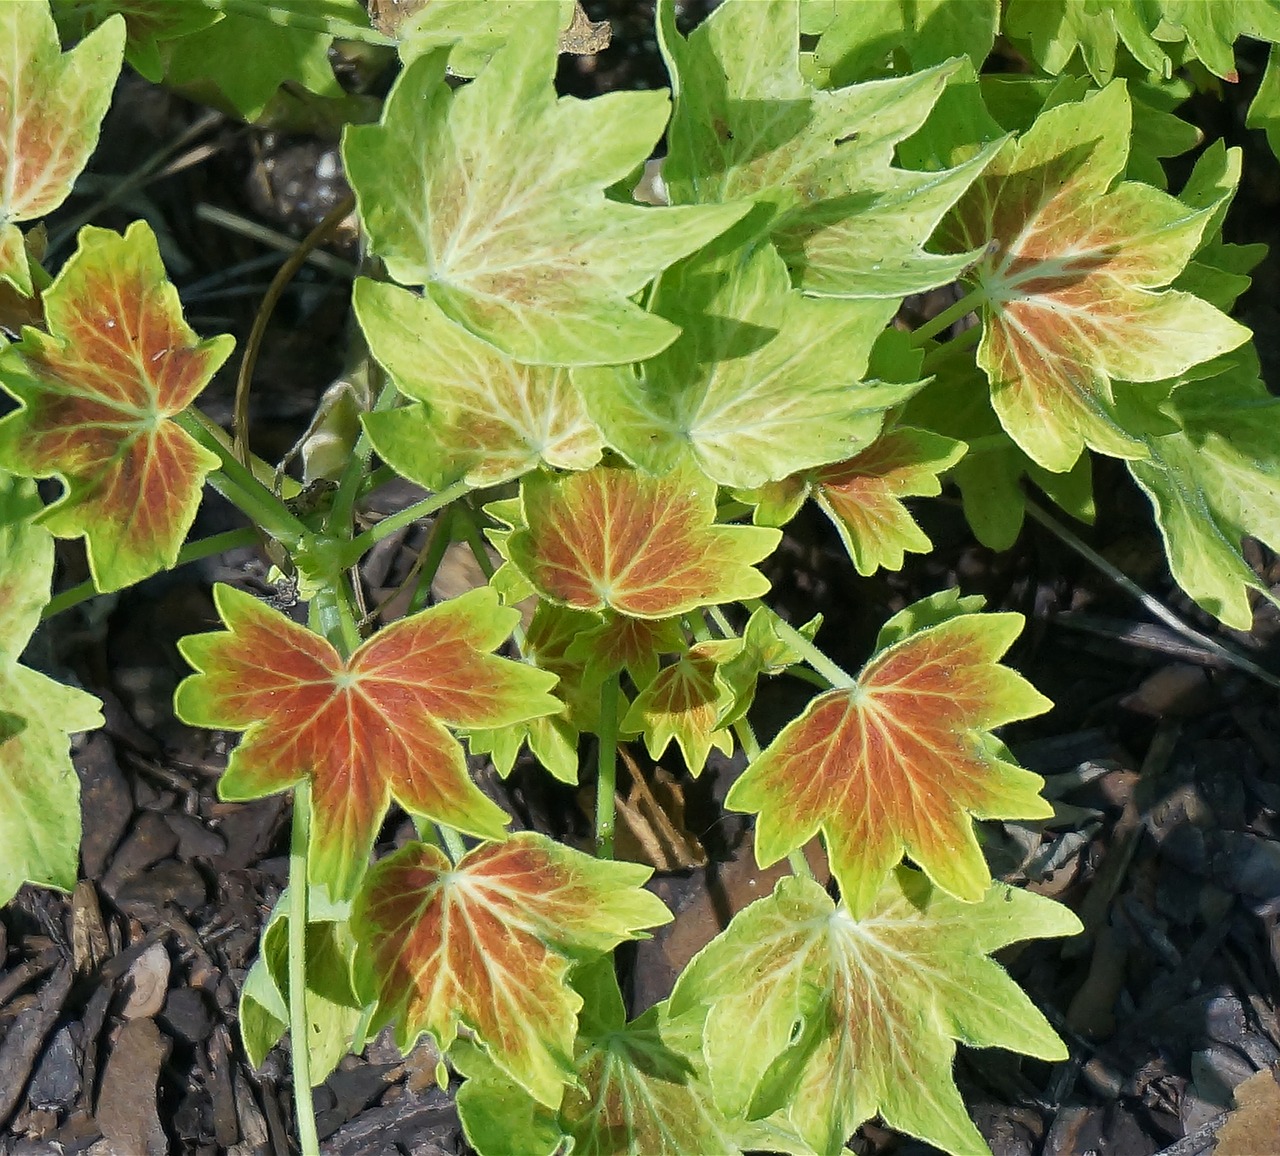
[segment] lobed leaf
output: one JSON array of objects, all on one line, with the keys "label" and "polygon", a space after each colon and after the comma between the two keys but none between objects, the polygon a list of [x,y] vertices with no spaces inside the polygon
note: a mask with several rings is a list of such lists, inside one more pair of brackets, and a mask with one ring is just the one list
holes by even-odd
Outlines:
[{"label": "lobed leaf", "polygon": [[7,904],[25,881],[69,891],[76,882],[80,833],[79,781],[68,752],[68,734],[102,725],[98,699],[74,687],[64,685],[18,663],[48,598],[54,558],[53,537],[32,520],[41,507],[33,484],[0,471],[0,846],[0,905]]},{"label": "lobed leaf", "polygon": [[1041,114],[1028,132],[1010,144],[957,204],[946,229],[955,248],[985,247],[986,255],[972,272],[982,299],[985,325],[977,360],[990,379],[994,407],[1008,433],[1035,462],[1054,473],[1071,469],[1086,445],[1114,456],[1136,459],[1145,452],[1140,440],[1120,426],[1113,411],[1111,379],[1150,382],[1174,376],[1246,341],[1250,332],[1198,297],[1167,288],[1189,261],[1238,178],[1239,154],[1212,150],[1201,163],[1221,170],[1222,188],[1210,203],[1190,207],[1145,184],[1114,181],[1125,168],[1129,135],[1129,101],[1121,81],[1076,103],[1058,105]]},{"label": "lobed leaf", "polygon": [[771,245],[699,255],[664,274],[653,308],[683,329],[676,342],[637,371],[626,365],[577,371],[574,378],[610,444],[641,468],[656,475],[687,461],[721,484],[745,489],[851,455],[877,436],[886,409],[905,400],[918,386],[863,382],[873,344],[898,307],[895,300],[846,301],[810,299],[791,288],[786,266]]},{"label": "lobed leaf", "polygon": [[371,243],[397,282],[421,286],[450,317],[521,362],[548,365],[610,364],[652,357],[675,338],[676,328],[627,300],[666,266],[705,243],[743,215],[748,205],[701,208],[648,208],[606,200],[604,190],[640,166],[662,132],[668,113],[667,97],[657,92],[618,92],[586,102],[554,96],[559,5],[527,5],[522,33],[499,49],[475,81],[455,91],[445,83],[446,49],[411,62],[392,89],[380,125],[348,128],[344,143],[344,160]]},{"label": "lobed leaf", "polygon": [[34,290],[17,223],[42,217],[62,203],[93,152],[121,65],[125,31],[122,20],[111,19],[67,53],[61,53],[57,30],[46,2],[0,4],[0,42],[7,46],[0,68],[0,282],[8,281],[26,296]]},{"label": "lobed leaf", "polygon": [[650,619],[673,617],[704,605],[755,597],[768,590],[768,582],[753,566],[777,547],[780,531],[755,527],[716,525],[716,486],[690,467],[681,467],[662,477],[653,477],[631,470],[602,466],[556,479],[544,474],[529,475],[523,482],[524,523],[503,543],[508,557],[544,598],[579,610],[615,612]]},{"label": "lobed leaf", "polygon": [[201,341],[183,320],[177,292],[166,277],[155,238],[145,222],[132,223],[124,235],[86,226],[80,233],[78,249],[43,295],[49,333],[26,327],[22,341],[0,353],[0,384],[22,404],[19,410],[0,421],[0,458],[10,470],[28,477],[58,476],[65,484],[64,496],[50,508],[43,522],[58,537],[85,537],[91,573],[99,590],[116,590],[173,565],[195,516],[203,480],[219,461],[171,420],[191,404],[230,352],[233,339],[223,336]]},{"label": "lobed leaf", "polygon": [[310,876],[336,899],[350,898],[360,881],[379,826],[393,797],[408,811],[481,838],[502,838],[506,815],[469,779],[462,749],[446,727],[498,727],[553,713],[561,704],[547,693],[556,676],[488,653],[508,637],[519,612],[500,606],[494,592],[484,587],[397,622],[375,634],[344,661],[329,642],[243,592],[219,584],[214,599],[227,630],[184,638],[178,647],[198,673],[186,679],[175,692],[175,712],[189,724],[246,731],[218,785],[223,799],[250,799],[284,790],[306,777],[312,782]]},{"label": "lobed leaf", "polygon": [[377,992],[376,1026],[397,1019],[397,1041],[406,1052],[421,1032],[430,1031],[442,1052],[453,1045],[460,1023],[473,1031],[497,1067],[539,1102],[553,1108],[560,1104],[565,1083],[574,1080],[573,1045],[581,999],[565,980],[575,957],[610,951],[617,944],[671,918],[663,903],[640,887],[652,871],[639,865],[600,861],[534,833],[518,833],[502,843],[476,847],[454,866],[438,848],[414,842],[376,865],[357,899],[352,920],[361,949],[356,962],[367,988]]},{"label": "lobed leaf", "polygon": [[124,18],[125,34],[124,57],[145,79],[158,84],[163,80],[166,69],[161,45],[205,28],[219,20],[222,15],[217,10],[199,3],[184,3],[171,0],[51,0],[52,13],[63,36],[70,39],[79,39],[117,14]]},{"label": "lobed leaf", "polygon": [[[1020,614],[972,614],[950,594],[917,603],[894,619],[853,687],[823,693],[789,724],[731,788],[725,805],[735,810],[759,812],[755,834],[756,859],[763,868],[806,843],[821,828],[844,901],[856,917],[868,911],[888,873],[906,852],[938,886],[967,901],[977,901],[992,879],[968,818],[1032,818],[1049,816],[1052,808],[1039,796],[1041,778],[1010,763],[990,731],[996,726],[1043,712],[1050,704],[1026,680],[997,662],[1022,628]],[[893,634],[899,620],[910,622],[910,629]]]},{"label": "lobed leaf", "polygon": [[838,1151],[857,1127],[877,1112],[885,1123],[959,1155],[987,1150],[985,1142],[968,1117],[951,1073],[956,1038],[976,1047],[1000,1046],[1049,1060],[1065,1058],[1066,1050],[1040,1012],[988,954],[1017,940],[1077,933],[1082,925],[1068,909],[1032,893],[993,884],[973,903],[963,903],[935,889],[918,873],[901,866],[884,880],[861,919],[834,903],[817,883],[801,877],[783,877],[773,894],[750,905],[696,957],[681,976],[671,998],[672,1016],[704,1016],[703,1052],[718,1106],[727,1114],[781,1118],[818,1152]]},{"label": "lobed leaf", "polygon": [[911,172],[892,166],[895,146],[919,128],[955,71],[954,62],[892,80],[874,81],[829,92],[814,88],[801,74],[799,0],[727,0],[685,40],[676,32],[673,0],[662,0],[658,7],[660,44],[671,75],[676,102],[662,179],[674,204],[731,203],[746,198],[769,209],[763,224],[803,291],[822,295],[894,299],[956,279],[974,255],[934,255],[922,248],[941,218],[995,154],[999,141],[956,167],[941,172]]},{"label": "lobed leaf", "polygon": [[604,443],[566,369],[520,364],[446,317],[432,299],[361,278],[356,283],[353,304],[373,354],[388,371],[402,394],[424,404],[364,414],[362,420],[377,452],[399,472],[437,491],[462,478],[475,488],[497,485],[543,465],[566,469],[587,469],[600,459]]}]

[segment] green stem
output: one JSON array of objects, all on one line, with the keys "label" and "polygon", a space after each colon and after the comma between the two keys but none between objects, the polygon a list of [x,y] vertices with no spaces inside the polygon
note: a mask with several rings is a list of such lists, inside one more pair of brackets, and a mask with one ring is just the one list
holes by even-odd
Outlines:
[{"label": "green stem", "polygon": [[[185,544],[179,552],[173,568],[242,547],[255,545],[260,541],[257,533],[254,529],[244,528],[226,532]],[[92,581],[86,581],[68,589],[51,598],[41,613],[41,620],[47,619],[101,594]]]},{"label": "green stem", "polygon": [[446,507],[433,522],[425,547],[420,555],[421,563],[410,605],[410,613],[423,609],[429,601],[431,588],[452,539],[453,513],[454,507]]},{"label": "green stem", "polygon": [[598,733],[598,773],[596,807],[596,834],[597,856],[603,859],[613,859],[616,816],[616,769],[618,716],[619,675],[615,672],[606,679],[601,688],[600,723]]},{"label": "green stem", "polygon": [[308,912],[308,871],[310,784],[305,778],[294,787],[289,872],[289,891],[290,895],[287,950],[288,996],[295,1106],[301,1156],[317,1156],[319,1147],[311,1080],[309,1045],[310,1033],[306,997],[306,935]]},{"label": "green stem", "polygon": [[234,452],[222,441],[221,430],[197,408],[189,407],[174,419],[179,426],[220,459],[220,471],[230,486],[223,487],[214,475],[210,475],[210,484],[230,500],[266,534],[291,550],[309,533],[308,528],[287,507],[284,502],[259,481],[252,471],[238,460]]},{"label": "green stem", "polygon": [[[325,532],[332,537],[346,537],[352,525],[355,503],[360,493],[372,453],[372,445],[362,427],[342,474],[328,514],[325,521]],[[394,406],[398,397],[394,383],[383,375],[376,362],[370,361],[369,369],[371,388],[374,381],[381,379],[382,385],[372,407],[373,412],[381,412]]]},{"label": "green stem", "polygon": [[441,824],[434,824],[441,841],[455,866],[466,853],[466,848],[459,833],[451,827]]},{"label": "green stem", "polygon": [[[774,623],[778,634],[789,642],[804,658],[813,669],[825,678],[832,687],[843,689],[854,688],[857,680],[848,674],[801,633],[775,614]],[[753,599],[741,603],[748,609],[754,612],[763,605],[759,599]]]},{"label": "green stem", "polygon": [[737,637],[737,634],[732,627],[723,611],[719,605],[713,605],[708,608],[709,615],[723,637],[727,639]]},{"label": "green stem", "polygon": [[966,294],[934,317],[924,323],[911,333],[910,343],[914,347],[919,347],[957,321],[977,311],[983,300],[982,294],[977,290]]},{"label": "green stem", "polygon": [[462,480],[441,491],[381,520],[345,545],[343,549],[342,562],[345,567],[355,565],[365,553],[377,543],[404,527],[428,516],[466,494],[470,487]]}]

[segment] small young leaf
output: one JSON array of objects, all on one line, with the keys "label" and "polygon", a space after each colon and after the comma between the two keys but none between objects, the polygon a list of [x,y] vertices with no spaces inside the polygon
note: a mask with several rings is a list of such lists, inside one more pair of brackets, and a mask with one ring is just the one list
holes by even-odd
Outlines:
[{"label": "small young leaf", "polygon": [[962,903],[931,887],[919,873],[900,867],[885,880],[862,919],[834,903],[814,881],[797,877],[783,877],[772,895],[749,906],[685,969],[670,1000],[672,1016],[705,1015],[703,1048],[717,1104],[728,1116],[775,1111],[818,1152],[837,1152],[859,1125],[876,1113],[889,1125],[963,1156],[987,1149],[968,1116],[951,1074],[956,1038],[978,1047],[999,1046],[1049,1060],[1064,1058],[1067,1052],[1041,1013],[987,954],[1018,940],[1077,933],[1082,925],[1068,909],[1042,897],[996,884],[972,903]]},{"label": "small young leaf", "polygon": [[102,725],[98,699],[78,689],[58,683],[18,662],[48,597],[53,567],[54,543],[47,530],[30,520],[41,507],[32,482],[0,472],[0,847],[0,905],[7,904],[24,881],[69,890],[75,885],[80,837],[79,781],[68,754],[68,734]]},{"label": "small young leaf", "polygon": [[682,327],[676,342],[636,372],[630,365],[581,370],[573,375],[610,444],[647,472],[662,473],[687,460],[720,484],[741,488],[755,487],[797,471],[846,458],[875,439],[885,410],[904,401],[920,386],[863,382],[873,343],[897,309],[897,301],[813,300],[792,289],[784,262],[770,244],[751,250],[735,249],[686,261],[663,275],[654,305],[656,312]]},{"label": "small young leaf", "polygon": [[519,612],[498,606],[496,594],[484,587],[392,624],[361,645],[346,662],[324,638],[294,623],[246,593],[219,584],[214,597],[227,631],[184,637],[179,648],[198,673],[183,681],[175,695],[175,712],[189,724],[247,731],[218,786],[223,799],[243,800],[285,790],[306,776],[312,781],[310,880],[327,885],[333,899],[349,898],[360,881],[378,828],[392,797],[409,811],[482,838],[502,838],[506,815],[469,779],[462,749],[446,727],[498,727],[554,712],[561,705],[547,693],[556,676],[488,653],[508,637]]},{"label": "small young leaf", "polygon": [[0,42],[6,46],[0,69],[0,267],[0,281],[8,281],[26,296],[34,291],[17,223],[42,217],[63,202],[92,152],[120,70],[125,32],[123,21],[113,18],[64,55],[47,3],[0,3]]},{"label": "small young leaf", "polygon": [[566,657],[583,664],[599,679],[625,668],[636,687],[641,689],[649,685],[658,674],[661,655],[678,653],[686,648],[686,640],[678,618],[647,620],[607,612],[600,623],[581,632],[567,650]]},{"label": "small young leaf", "polygon": [[792,721],[732,787],[725,802],[731,809],[760,812],[755,833],[756,859],[763,868],[805,843],[821,828],[844,900],[856,916],[865,913],[904,850],[940,888],[971,902],[982,897],[992,878],[968,818],[1044,818],[1052,809],[1040,796],[1041,778],[1008,762],[990,729],[1043,712],[1051,704],[1017,673],[997,663],[1022,628],[1020,614],[948,613],[944,620],[924,626],[880,649],[865,666],[853,688],[833,690],[816,698],[798,719]]},{"label": "small young leaf", "polygon": [[219,460],[170,420],[191,404],[229,353],[234,341],[228,335],[200,341],[182,317],[177,291],[166,278],[154,234],[139,220],[122,235],[89,226],[81,230],[78,249],[43,296],[49,333],[25,328],[22,341],[0,354],[0,382],[23,406],[0,422],[0,458],[12,472],[35,477],[58,475],[65,483],[65,494],[46,514],[43,522],[57,537],[85,536],[91,573],[99,590],[116,590],[173,565],[196,513],[203,480]]},{"label": "small young leaf", "polygon": [[943,215],[993,156],[999,142],[953,169],[922,174],[892,167],[895,146],[920,127],[956,68],[955,62],[898,79],[871,82],[831,92],[816,89],[801,76],[798,0],[727,0],[685,40],[675,29],[675,0],[662,0],[658,7],[660,44],[672,76],[676,100],[663,179],[673,204],[727,203],[747,198],[772,210],[764,225],[803,290],[822,295],[896,299],[956,279],[974,255],[931,255],[922,248]]},{"label": "small young leaf", "polygon": [[849,461],[816,471],[808,480],[815,501],[835,525],[858,573],[867,576],[882,568],[901,570],[906,552],[927,553],[932,544],[907,511],[902,498],[918,496],[935,496],[941,492],[940,474],[955,465],[965,453],[965,444],[930,432],[899,426],[881,435],[874,443]]},{"label": "small young leaf", "polygon": [[376,864],[356,901],[353,922],[360,948],[357,964],[367,989],[378,993],[377,1025],[397,1020],[397,1041],[405,1052],[422,1032],[430,1031],[443,1052],[453,1044],[460,1023],[474,1031],[496,1065],[538,1102],[553,1108],[560,1104],[565,1083],[574,1079],[573,1048],[577,1013],[583,1001],[565,982],[574,957],[610,951],[615,945],[671,918],[663,903],[641,887],[652,871],[637,865],[600,861],[534,833],[520,833],[499,844],[486,844],[468,853],[456,866],[434,846],[414,843]]},{"label": "small young leaf", "polygon": [[632,470],[601,466],[589,471],[556,478],[541,473],[527,476],[523,483],[524,524],[504,543],[510,559],[544,597],[579,610],[599,611],[609,609],[622,614],[654,619],[671,617],[705,605],[759,596],[769,589],[767,579],[752,567],[774,549],[782,536],[778,530],[715,524],[716,486],[703,475],[686,466],[658,479]]},{"label": "small young leaf", "polygon": [[712,746],[727,755],[733,750],[733,734],[721,723],[735,699],[732,689],[718,675],[719,666],[742,650],[739,640],[718,640],[695,644],[675,663],[666,667],[639,694],[621,723],[623,733],[643,733],[650,757],[658,759],[674,737],[680,749],[687,769],[695,777],[700,775]]},{"label": "small young leaf", "polygon": [[977,358],[991,381],[994,406],[1006,430],[1031,458],[1054,473],[1070,469],[1086,445],[1115,456],[1133,458],[1144,454],[1140,440],[1120,426],[1112,410],[1111,379],[1149,382],[1171,377],[1245,342],[1250,332],[1199,298],[1165,289],[1185,267],[1239,175],[1239,155],[1213,149],[1201,163],[1222,168],[1225,188],[1214,202],[1192,208],[1151,187],[1128,181],[1113,186],[1128,157],[1130,106],[1122,81],[1079,102],[1050,108],[1019,141],[1011,142],[957,205],[945,228],[955,248],[986,247],[987,254],[972,273],[984,302],[985,326]]},{"label": "small young leaf", "polygon": [[501,47],[475,81],[454,92],[445,84],[446,49],[423,56],[408,66],[388,98],[381,125],[348,128],[344,143],[345,164],[373,247],[398,282],[423,286],[450,317],[522,362],[547,365],[609,364],[651,357],[675,339],[676,327],[627,300],[670,263],[701,246],[741,217],[749,205],[696,208],[645,208],[606,200],[604,190],[640,166],[665,127],[668,99],[660,92],[617,92],[587,102],[555,96],[558,4],[529,4],[520,35]]},{"label": "small young leaf", "polygon": [[430,298],[361,278],[356,283],[353,304],[373,354],[392,376],[401,393],[426,404],[363,415],[363,422],[378,453],[403,474],[437,491],[463,478],[473,487],[494,486],[545,464],[553,468],[586,469],[598,462],[604,444],[565,368],[522,365],[446,317]]}]

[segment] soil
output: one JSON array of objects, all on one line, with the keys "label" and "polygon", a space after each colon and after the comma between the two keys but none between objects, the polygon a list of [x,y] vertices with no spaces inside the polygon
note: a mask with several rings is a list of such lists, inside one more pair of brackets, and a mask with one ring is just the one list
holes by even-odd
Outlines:
[{"label": "soil", "polygon": [[[1070,1059],[1052,1065],[960,1048],[956,1074],[976,1122],[997,1156],[1060,1156],[1084,1152],[1192,1156],[1210,1150],[1238,1084],[1280,1062],[1280,709],[1274,689],[1158,624],[1049,530],[1030,523],[1013,549],[997,555],[976,544],[950,494],[915,511],[938,548],[895,573],[859,580],[825,519],[802,514],[771,564],[775,607],[796,623],[824,614],[821,644],[856,669],[885,616],[918,597],[953,585],[1028,616],[1028,627],[1009,661],[1056,702],[1052,712],[1003,735],[1020,762],[1045,776],[1058,813],[1046,825],[988,824],[983,835],[998,876],[1068,903],[1084,920],[1084,936],[1014,948],[1000,958],[1068,1041]],[[26,660],[101,697],[107,726],[74,746],[83,795],[82,881],[71,896],[26,887],[0,917],[0,1153],[288,1153],[292,1111],[287,1047],[253,1069],[237,1036],[237,1000],[262,927],[285,882],[289,810],[283,797],[236,805],[219,801],[215,786],[235,737],[190,729],[173,718],[171,695],[186,669],[175,640],[216,624],[209,589],[218,580],[273,594],[264,554],[249,548],[198,563],[59,616],[36,636]],[[127,76],[122,80],[93,169],[50,230],[56,262],[79,219],[116,227],[144,214],[156,229],[191,323],[202,333],[234,332],[240,349],[280,253],[209,216],[207,205],[297,238],[342,197],[335,139],[246,128]],[[623,958],[634,1012],[665,996],[682,963],[774,878],[754,867],[745,822],[718,809],[741,763],[723,759],[694,784],[673,760],[659,773],[634,750],[642,785],[630,787],[632,853],[660,866],[653,886],[679,915],[672,927]],[[451,1092],[435,1087],[436,1057],[426,1043],[404,1058],[384,1035],[315,1091],[325,1152],[438,1154],[465,1152]],[[274,460],[298,438],[320,394],[341,371],[349,287],[340,244],[325,267],[308,266],[286,294],[269,331],[254,383],[254,449]],[[1280,671],[1280,621],[1262,604],[1250,633],[1221,630],[1172,586],[1146,503],[1112,462],[1097,466],[1098,523],[1073,529],[1186,621]],[[1246,178],[1229,226],[1232,240],[1275,240],[1280,183],[1267,143],[1240,128],[1258,63],[1248,58],[1239,91],[1204,106],[1205,129],[1247,149]],[[617,35],[608,53],[564,64],[562,87],[582,93],[663,81],[641,3],[588,4],[592,18],[613,17]],[[504,783],[477,760],[477,778],[523,825],[573,839],[588,829],[576,796],[525,765]],[[1280,262],[1268,260],[1240,314],[1257,332],[1267,372],[1280,371],[1276,316]],[[394,590],[425,540],[426,526],[387,541],[363,573],[372,601]],[[794,713],[808,689],[778,679],[768,685],[755,714],[763,738]],[[932,1150],[868,1123],[851,1143],[856,1153],[918,1153]],[[228,423],[235,358],[201,402],[213,418]],[[239,525],[235,512],[211,497],[202,508],[195,537]],[[59,544],[59,589],[86,576],[78,543]],[[162,148],[170,151],[149,179],[120,195],[119,184]],[[1280,594],[1280,561],[1251,546],[1258,574]],[[461,562],[439,580],[445,586],[470,580]],[[388,846],[404,833],[395,816],[382,832]],[[406,500],[394,487],[380,496],[387,510]]]}]

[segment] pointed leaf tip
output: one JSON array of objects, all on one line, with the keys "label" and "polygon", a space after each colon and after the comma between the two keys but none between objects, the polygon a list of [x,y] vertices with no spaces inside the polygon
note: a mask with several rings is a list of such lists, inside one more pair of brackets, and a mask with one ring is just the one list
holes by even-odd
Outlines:
[{"label": "pointed leaf tip", "polygon": [[1020,676],[998,662],[1022,627],[1019,614],[951,613],[943,622],[930,623],[882,650],[867,663],[853,688],[824,693],[784,730],[731,788],[725,804],[735,810],[757,811],[756,856],[763,867],[799,847],[821,828],[844,900],[856,916],[864,913],[904,851],[942,888],[966,900],[977,900],[990,884],[990,874],[968,818],[1023,818],[1048,816],[1052,808],[1040,797],[1041,778],[1008,762],[991,729],[1045,711],[1051,704]]},{"label": "pointed leaf tip", "polygon": [[362,874],[378,828],[392,797],[408,810],[481,838],[501,838],[507,817],[470,779],[461,747],[447,727],[500,727],[555,712],[562,705],[548,693],[556,676],[488,653],[508,636],[516,616],[486,587],[394,623],[363,643],[345,663],[327,641],[243,592],[219,585],[214,595],[227,630],[183,639],[181,651],[198,672],[180,684],[174,699],[178,715],[192,724],[246,731],[219,785],[224,799],[249,799],[286,789],[304,776],[312,780],[312,880],[328,884],[334,897],[350,898]]}]

